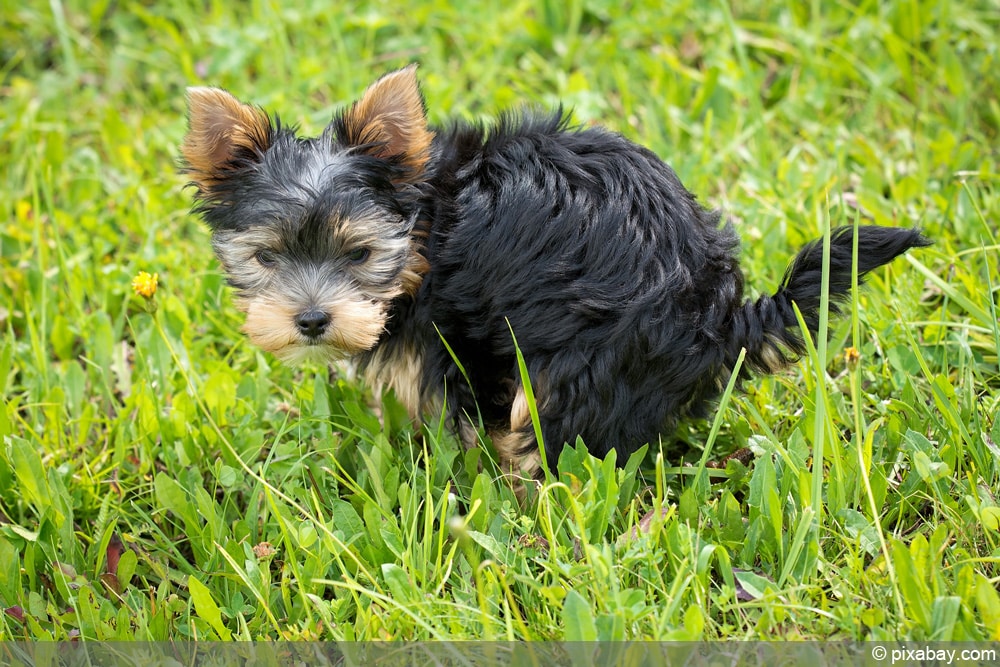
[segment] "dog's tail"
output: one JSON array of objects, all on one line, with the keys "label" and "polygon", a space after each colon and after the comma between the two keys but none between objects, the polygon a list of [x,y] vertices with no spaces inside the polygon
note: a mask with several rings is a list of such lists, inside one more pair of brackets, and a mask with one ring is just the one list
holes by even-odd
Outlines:
[{"label": "dog's tail", "polygon": [[[818,328],[823,262],[823,243],[821,239],[812,242],[801,250],[786,271],[781,286],[775,294],[744,303],[734,314],[731,322],[729,354],[731,364],[735,362],[741,348],[746,348],[745,370],[771,374],[793,361],[806,350],[792,303],[796,304],[810,333],[815,334]],[[858,229],[858,284],[862,283],[867,273],[891,261],[911,248],[930,245],[930,241],[917,230],[889,228],[876,226],[863,226]],[[853,227],[847,226],[832,230],[830,242],[829,277],[829,308],[831,313],[839,313],[839,307],[848,297],[852,283]]]}]

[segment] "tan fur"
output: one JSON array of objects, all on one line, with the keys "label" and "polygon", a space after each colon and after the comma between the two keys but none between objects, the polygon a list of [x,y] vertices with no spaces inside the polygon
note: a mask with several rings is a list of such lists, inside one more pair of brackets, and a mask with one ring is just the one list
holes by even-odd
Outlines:
[{"label": "tan fur", "polygon": [[534,433],[522,431],[494,435],[491,438],[500,458],[501,470],[516,480],[533,480],[537,478],[542,470],[540,454],[535,446],[526,454],[518,454],[519,450],[530,444],[534,444]]},{"label": "tan fur", "polygon": [[331,325],[315,345],[309,345],[297,328],[294,321],[299,312],[289,304],[268,298],[241,299],[237,303],[247,314],[243,330],[254,344],[284,360],[297,361],[305,357],[324,356],[329,360],[342,359],[370,349],[377,343],[385,325],[386,317],[384,304],[355,298],[343,297],[317,305],[331,316]]},{"label": "tan fur", "polygon": [[416,296],[417,291],[422,283],[424,275],[430,270],[430,265],[425,256],[424,251],[428,234],[427,229],[427,223],[418,222],[411,232],[409,254],[406,264],[400,275],[402,293],[412,297]]},{"label": "tan fur", "polygon": [[429,271],[430,267],[429,263],[423,254],[423,242],[417,239],[411,237],[411,244],[410,253],[406,265],[400,275],[400,280],[402,292],[408,296],[415,296],[423,280],[424,275]]},{"label": "tan fur", "polygon": [[365,372],[366,383],[372,388],[376,395],[380,395],[384,389],[392,389],[398,399],[406,408],[411,420],[418,425],[423,414],[429,411],[421,397],[420,388],[422,369],[422,359],[418,352],[412,349],[398,350],[390,356],[386,351],[388,347],[378,347]]},{"label": "tan fur", "polygon": [[517,431],[524,430],[531,426],[531,417],[526,394],[523,387],[519,387],[512,402],[510,421],[510,427],[511,431]]},{"label": "tan fur", "polygon": [[[397,243],[406,243],[408,252],[405,265],[398,275],[398,280],[390,290],[371,296],[388,301],[402,294],[414,296],[430,266],[423,254],[426,233],[414,231],[408,239],[389,242],[380,233],[385,221],[377,218],[344,218],[333,216],[330,222],[330,233],[341,241],[345,247],[366,247],[372,250],[376,255],[380,252],[394,253]],[[375,270],[379,268],[378,262],[367,262],[355,271]],[[360,275],[364,282],[377,283],[382,281],[379,275],[365,276]]]},{"label": "tan fur", "polygon": [[180,148],[194,182],[202,189],[209,188],[219,180],[219,169],[241,148],[266,150],[270,123],[265,113],[257,108],[240,102],[234,97],[221,89],[205,87],[192,87],[187,90],[189,114],[189,129]]},{"label": "tan fur", "polygon": [[285,304],[263,299],[238,300],[237,305],[248,314],[243,329],[253,343],[266,351],[278,354],[283,350],[296,342],[300,336],[294,325],[293,319],[296,313]]},{"label": "tan fur", "polygon": [[514,432],[510,433],[492,435],[491,438],[500,458],[500,468],[511,484],[518,500],[523,503],[526,497],[527,485],[536,484],[542,475],[542,467],[541,456],[537,448],[532,449],[528,454],[518,455],[514,453],[534,442],[533,434],[524,432]]},{"label": "tan fur", "polygon": [[381,157],[399,156],[411,172],[405,180],[416,180],[422,173],[430,157],[430,148],[434,133],[427,128],[425,112],[416,77],[416,65],[411,65],[403,69],[387,74],[367,88],[361,98],[344,115],[348,143],[356,144],[375,144],[371,152]]},{"label": "tan fur", "polygon": [[384,303],[357,299],[343,298],[338,300],[318,304],[321,308],[330,314],[333,323],[323,340],[337,349],[352,355],[369,350],[375,346],[384,330],[386,319],[386,307]]},{"label": "tan fur", "polygon": [[760,352],[761,359],[763,360],[769,373],[776,373],[789,365],[789,361],[785,354],[781,351],[776,342],[769,341],[762,348]]},{"label": "tan fur", "polygon": [[[527,398],[523,387],[519,387],[512,402],[509,431],[498,431],[491,434],[491,438],[499,456],[501,469],[512,482],[519,501],[524,499],[526,484],[533,483],[541,477],[542,469],[541,455],[535,441]],[[528,447],[532,448],[526,453],[521,453]]]},{"label": "tan fur", "polygon": [[465,449],[468,450],[477,447],[481,445],[477,426],[470,420],[472,419],[467,417],[458,420],[458,433],[459,439]]}]

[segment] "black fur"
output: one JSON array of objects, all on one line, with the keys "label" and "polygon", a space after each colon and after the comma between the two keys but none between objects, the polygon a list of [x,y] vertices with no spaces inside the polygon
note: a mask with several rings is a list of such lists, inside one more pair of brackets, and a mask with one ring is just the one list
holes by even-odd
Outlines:
[{"label": "black fur", "polygon": [[[350,146],[344,116],[337,116],[320,139],[298,140],[289,131],[271,128],[267,145],[235,150],[232,162],[199,184],[200,207],[213,229],[245,229],[255,225],[290,225],[287,236],[300,236],[308,221],[333,211],[376,213],[385,219],[383,234],[411,233],[426,265],[418,288],[392,298],[379,344],[359,355],[362,365],[396,364],[411,354],[419,356],[421,405],[445,395],[447,411],[457,420],[480,413],[491,435],[509,436],[520,382],[511,330],[516,336],[535,390],[548,461],[554,465],[564,444],[580,436],[597,457],[616,448],[620,464],[637,448],[671,430],[681,416],[702,414],[727,381],[742,348],[748,350],[743,374],[772,372],[804,351],[792,303],[797,304],[811,332],[818,326],[823,247],[816,241],[797,254],[776,294],[746,301],[737,257],[739,241],[731,225],[700,205],[667,165],[648,150],[604,129],[577,129],[559,112],[503,115],[491,128],[459,122],[436,133],[425,165],[414,160],[404,169],[398,155],[379,155],[376,144]],[[859,278],[911,248],[930,243],[915,230],[861,226],[858,238]],[[829,275],[832,310],[847,297],[851,284],[853,228],[832,231]],[[514,426],[517,448],[506,457],[527,456],[535,445],[531,425],[520,418]],[[328,173],[303,184],[300,172],[315,168],[317,150],[329,163]],[[313,247],[335,256],[329,243],[317,241]],[[468,383],[451,356],[453,352],[465,369]]]},{"label": "black fur", "polygon": [[[509,416],[511,388],[519,377],[508,321],[533,378],[542,379],[540,418],[548,462],[554,464],[563,445],[580,435],[595,456],[617,448],[619,463],[641,445],[670,430],[680,416],[704,414],[706,404],[716,398],[744,346],[749,368],[762,373],[777,370],[764,354],[776,343],[796,356],[804,350],[792,304],[797,303],[812,331],[817,327],[823,246],[813,242],[796,257],[776,295],[744,303],[743,280],[736,255],[740,243],[730,224],[720,224],[720,214],[701,207],[670,168],[649,151],[603,129],[574,130],[564,115],[503,116],[493,129],[458,126],[439,137],[436,167],[422,204],[431,223],[427,254],[431,268],[416,301],[418,329],[432,338],[434,322],[472,379],[471,393],[445,348],[427,337],[426,390],[433,391],[444,377],[452,412],[476,415],[476,402],[488,426],[502,425]],[[926,240],[915,230],[863,227],[859,231],[859,277]],[[853,229],[844,227],[833,232],[830,265],[830,293],[834,304],[850,289]]]}]

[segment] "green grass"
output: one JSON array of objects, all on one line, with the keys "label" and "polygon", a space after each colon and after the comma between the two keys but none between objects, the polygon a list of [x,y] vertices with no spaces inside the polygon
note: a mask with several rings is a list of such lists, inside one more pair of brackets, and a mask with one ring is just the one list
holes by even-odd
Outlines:
[{"label": "green grass", "polygon": [[[1000,464],[998,287],[1000,15],[994,3],[916,0],[848,2],[541,2],[281,3],[171,2],[14,3],[0,14],[0,381],[0,639],[701,639],[746,638],[1000,640]],[[725,400],[710,422],[693,422],[621,470],[569,447],[560,458],[562,473],[522,510],[483,450],[466,451],[433,419],[419,440],[393,397],[372,397],[345,374],[287,368],[249,346],[177,167],[186,85],[220,85],[313,132],[378,74],[416,59],[432,119],[486,117],[511,104],[564,102],[582,123],[600,122],[658,151],[702,199],[732,215],[744,241],[744,268],[753,292],[773,291],[793,250],[831,225],[860,221],[925,228],[936,244],[878,271],[814,351],[789,373],[757,381]],[[159,273],[155,311],[129,288],[139,270]],[[749,466],[705,467],[745,444],[756,454]],[[650,510],[659,518],[644,532],[635,529]]]}]

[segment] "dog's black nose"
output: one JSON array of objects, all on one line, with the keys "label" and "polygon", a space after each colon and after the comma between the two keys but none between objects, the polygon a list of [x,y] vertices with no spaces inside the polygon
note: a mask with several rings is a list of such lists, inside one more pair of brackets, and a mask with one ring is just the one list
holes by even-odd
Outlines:
[{"label": "dog's black nose", "polygon": [[299,314],[295,319],[295,323],[301,334],[310,338],[316,338],[323,334],[331,320],[330,316],[326,313],[322,311],[313,309]]}]

